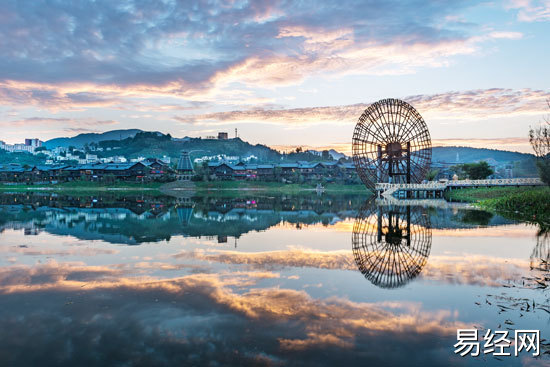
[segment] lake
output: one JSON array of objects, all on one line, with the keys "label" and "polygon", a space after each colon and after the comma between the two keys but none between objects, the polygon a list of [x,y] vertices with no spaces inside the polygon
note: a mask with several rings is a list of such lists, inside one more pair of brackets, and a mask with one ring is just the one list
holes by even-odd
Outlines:
[{"label": "lake", "polygon": [[[462,204],[431,200],[407,205],[369,200],[363,196],[314,194],[271,196],[252,192],[238,197],[230,195],[178,197],[111,194],[96,196],[67,196],[48,193],[0,193],[0,366],[73,366],[288,365],[333,366],[360,365],[403,366],[476,365],[549,366],[550,306],[548,293],[550,240],[537,226],[518,222]],[[508,348],[511,358],[484,352],[484,336],[488,330],[513,332],[517,330],[540,330],[540,357],[524,350],[515,358],[513,345]],[[456,355],[457,329],[477,329],[481,340],[479,357]]]}]

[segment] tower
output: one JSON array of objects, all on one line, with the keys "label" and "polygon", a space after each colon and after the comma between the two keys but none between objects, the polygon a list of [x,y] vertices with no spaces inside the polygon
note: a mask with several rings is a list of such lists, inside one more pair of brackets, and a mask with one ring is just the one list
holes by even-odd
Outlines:
[{"label": "tower", "polygon": [[187,181],[190,180],[194,173],[193,166],[193,165],[190,159],[189,153],[186,151],[182,151],[180,157],[178,161],[177,170],[178,180],[183,180]]}]

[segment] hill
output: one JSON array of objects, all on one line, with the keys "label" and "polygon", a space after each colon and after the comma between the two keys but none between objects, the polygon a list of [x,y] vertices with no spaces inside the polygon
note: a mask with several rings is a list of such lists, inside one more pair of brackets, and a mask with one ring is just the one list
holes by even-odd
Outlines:
[{"label": "hill", "polygon": [[259,144],[253,145],[238,138],[228,139],[224,140],[195,138],[174,139],[169,134],[165,135],[160,133],[144,132],[139,132],[132,137],[120,140],[107,140],[99,142],[99,147],[104,148],[103,152],[97,154],[101,156],[112,156],[113,154],[125,156],[128,158],[145,157],[161,157],[164,155],[174,158],[178,158],[182,150],[189,151],[192,158],[203,156],[212,156],[221,155],[243,157],[252,155],[256,156],[259,161],[273,161],[281,159],[280,153],[264,145]]},{"label": "hill", "polygon": [[454,164],[459,163],[470,163],[482,160],[490,159],[494,160],[498,163],[503,163],[533,160],[535,155],[530,154],[500,150],[480,148],[462,147],[432,147],[432,161],[440,163],[450,163]]},{"label": "hill", "polygon": [[127,129],[125,130],[114,130],[101,133],[88,133],[82,134],[72,137],[65,137],[55,138],[47,141],[43,144],[49,149],[57,147],[67,147],[72,146],[80,148],[87,144],[94,142],[98,143],[102,141],[111,140],[120,140],[135,136],[137,133],[143,131],[139,129]]},{"label": "hill", "polygon": [[41,165],[45,163],[47,157],[43,154],[34,155],[30,153],[26,152],[8,152],[4,150],[0,149],[0,164],[7,164],[14,163],[19,164],[23,166],[26,165],[30,166]]}]

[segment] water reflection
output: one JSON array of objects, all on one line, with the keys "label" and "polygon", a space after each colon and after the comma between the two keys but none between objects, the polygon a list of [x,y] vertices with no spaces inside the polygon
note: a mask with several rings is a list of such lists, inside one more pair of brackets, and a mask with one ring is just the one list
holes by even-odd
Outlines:
[{"label": "water reflection", "polygon": [[[134,245],[149,242],[169,241],[174,236],[199,237],[203,236],[215,238],[223,244],[230,237],[237,239],[248,232],[263,231],[281,224],[290,224],[299,229],[309,225],[331,226],[357,217],[364,198],[360,195],[327,195],[319,196],[314,193],[308,194],[271,196],[256,194],[246,197],[209,197],[175,198],[167,196],[117,195],[109,193],[98,196],[76,196],[47,193],[13,193],[0,195],[0,233],[7,229],[23,230],[26,235],[36,235],[43,231],[56,235],[71,236],[85,240],[102,240],[107,242]],[[503,217],[453,204],[453,208],[429,208],[412,210],[424,210],[433,229],[450,229],[475,228],[481,226],[498,226],[514,222]]]},{"label": "water reflection", "polygon": [[354,224],[352,238],[352,247],[355,260],[359,269],[364,276],[375,285],[384,288],[392,288],[401,287],[420,274],[427,261],[431,249],[432,237],[430,218],[423,207],[400,206],[393,205],[385,206],[377,206],[373,201],[369,201],[361,211]]},{"label": "water reflection", "polygon": [[[548,275],[529,270],[529,257],[535,243],[535,229],[460,205],[430,208],[370,204],[362,209],[363,197],[339,195],[270,196],[253,193],[245,198],[213,197],[172,198],[161,196],[69,196],[24,194],[0,195],[0,340],[0,366],[46,365],[44,356],[55,356],[50,365],[207,365],[210,360],[222,365],[337,365],[432,366],[462,364],[465,360],[452,354],[457,328],[516,326],[524,329],[547,328],[547,293],[540,288]],[[352,254],[359,258],[369,256],[362,266],[372,274],[374,286],[360,276]],[[548,244],[539,242],[531,259],[547,258]],[[488,359],[468,360],[465,364],[500,365]],[[219,243],[241,236],[236,249]],[[522,365],[523,359],[509,359],[507,365]],[[349,236],[353,227],[354,251],[349,249]],[[132,244],[141,246],[115,246],[108,243]],[[410,281],[407,286],[386,290],[381,287],[397,287]]]},{"label": "water reflection", "polygon": [[246,198],[202,197],[184,198],[175,198],[167,196],[119,196],[106,194],[99,196],[78,196],[32,193],[0,195],[0,232],[6,229],[24,230],[27,235],[37,234],[43,231],[59,235],[68,235],[87,240],[101,240],[113,243],[121,243],[133,245],[149,242],[168,241],[174,236],[199,237],[203,236],[217,238],[220,243],[227,242],[228,237],[238,238],[251,231],[262,231],[282,223],[290,223],[299,227],[315,224],[329,225],[356,216],[360,205],[359,196],[348,195],[326,196],[319,197],[315,194],[296,196],[265,196],[257,195]]}]

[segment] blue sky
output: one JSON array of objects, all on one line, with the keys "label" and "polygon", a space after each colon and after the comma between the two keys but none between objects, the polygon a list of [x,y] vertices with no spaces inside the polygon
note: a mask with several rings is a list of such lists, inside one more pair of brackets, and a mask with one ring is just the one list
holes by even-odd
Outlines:
[{"label": "blue sky", "polygon": [[238,128],[242,139],[282,148],[291,146],[332,147],[348,152],[354,125],[365,106],[382,98],[403,98],[413,105],[426,120],[435,145],[468,145],[530,151],[526,138],[528,126],[537,124],[548,110],[549,86],[550,1],[520,0],[487,2],[465,1],[233,1],[1,1],[0,6],[0,139],[14,144],[28,137],[48,138],[117,129],[136,128],[168,132],[175,136],[205,136]]}]

